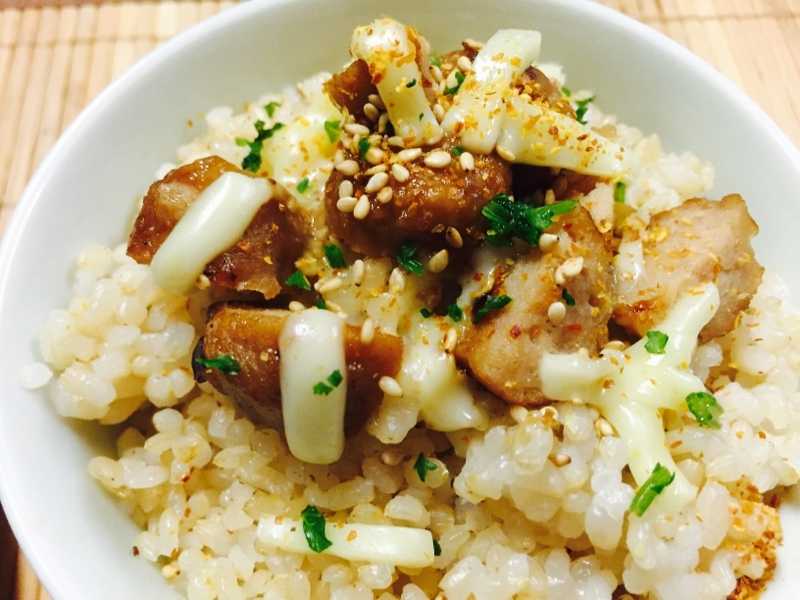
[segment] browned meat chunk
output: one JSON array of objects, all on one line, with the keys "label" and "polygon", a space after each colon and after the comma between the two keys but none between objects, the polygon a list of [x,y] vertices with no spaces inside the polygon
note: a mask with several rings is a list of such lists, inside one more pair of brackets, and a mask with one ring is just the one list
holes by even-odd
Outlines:
[{"label": "browned meat chunk", "polygon": [[[213,284],[237,290],[251,290],[260,292],[268,299],[280,294],[281,283],[293,273],[295,260],[301,256],[305,246],[304,223],[288,208],[289,196],[279,187],[275,187],[283,193],[262,206],[238,243],[215,258],[205,269],[205,274]],[[218,157],[212,156],[175,169],[151,186],[144,198],[142,208],[136,220],[126,253],[140,263],[148,264],[191,204],[209,185],[226,172],[236,172],[255,177]]]},{"label": "browned meat chunk", "polygon": [[338,107],[359,118],[363,115],[363,107],[369,101],[368,97],[372,94],[377,94],[377,88],[373,83],[367,64],[362,60],[356,60],[339,73],[333,75],[324,85],[324,90]]},{"label": "browned meat chunk", "polygon": [[[541,392],[538,365],[544,353],[571,353],[583,348],[596,355],[607,340],[607,324],[611,314],[613,282],[610,249],[585,209],[577,205],[571,212],[554,218],[554,225],[546,231],[559,236],[558,244],[545,254],[536,247],[517,260],[494,291],[494,295],[505,294],[513,299],[503,310],[488,313],[486,318],[466,331],[455,350],[457,361],[472,372],[473,376],[499,397],[510,403],[539,404],[548,401]],[[569,259],[578,259],[571,264],[583,262],[580,272],[566,279],[563,286],[556,283],[560,276],[557,270]],[[562,319],[548,317],[548,311],[553,303],[562,303],[566,310]],[[574,306],[568,306],[570,295],[574,300]]]},{"label": "browned meat chunk", "polygon": [[[200,370],[199,374],[221,392],[230,397],[251,417],[271,427],[283,429],[280,389],[279,337],[289,315],[288,311],[256,308],[244,305],[222,304],[212,309],[203,339],[195,352],[210,359],[227,353],[242,365],[239,375],[227,376],[217,369]],[[361,328],[348,325],[345,331],[345,356],[348,368],[347,378],[348,384],[345,417],[345,434],[350,437],[360,430],[384,396],[377,383],[382,376],[395,376],[400,369],[403,352],[403,342],[399,337],[377,332],[369,344],[361,343]]]},{"label": "browned meat chunk", "polygon": [[747,307],[761,280],[763,269],[755,260],[750,241],[758,232],[758,227],[748,213],[745,203],[739,195],[727,195],[719,202],[699,198],[691,199],[675,209],[654,215],[644,234],[643,249],[645,264],[644,272],[631,288],[620,295],[614,310],[614,320],[630,331],[641,336],[661,322],[678,297],[691,287],[710,281],[719,286],[720,306],[715,316],[700,333],[701,343],[725,334],[733,328],[737,315]]},{"label": "browned meat chunk", "polygon": [[[371,210],[364,220],[357,220],[352,212],[343,212],[337,208],[339,184],[346,178],[353,182],[355,198],[361,196],[370,177],[362,172],[351,178],[334,170],[325,187],[327,219],[331,232],[354,250],[372,256],[387,256],[395,253],[399,244],[408,237],[444,245],[445,230],[449,227],[457,228],[465,241],[469,241],[470,234],[480,237],[480,231],[486,229],[487,222],[480,212],[494,195],[508,192],[511,181],[510,166],[504,161],[493,154],[486,156],[475,156],[475,170],[465,171],[456,158],[443,168],[432,168],[425,165],[422,157],[405,164],[410,176],[404,183],[390,176],[388,185],[392,191],[391,199],[385,203],[380,202],[376,193],[368,194]],[[458,141],[446,138],[438,149],[450,152]],[[345,158],[359,160],[359,152],[345,151]],[[388,158],[395,151],[387,146],[381,146]],[[426,153],[435,148],[425,148]]]}]

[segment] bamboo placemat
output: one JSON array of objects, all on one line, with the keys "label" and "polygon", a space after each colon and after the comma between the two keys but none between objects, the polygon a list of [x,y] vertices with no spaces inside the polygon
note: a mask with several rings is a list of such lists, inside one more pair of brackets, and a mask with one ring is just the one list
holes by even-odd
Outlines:
[{"label": "bamboo placemat", "polygon": [[[146,53],[188,27],[234,4],[234,0],[167,0],[139,3],[80,4],[79,0],[40,0],[37,7],[29,7],[31,0],[0,0],[0,233],[4,229],[31,174],[63,130],[99,91]],[[777,123],[796,145],[800,146],[800,0],[598,0],[657,29],[705,59],[753,98]],[[16,566],[11,558],[17,554],[12,537],[6,533],[0,510],[0,600],[10,578],[16,580],[15,600],[50,600],[21,554]]]}]

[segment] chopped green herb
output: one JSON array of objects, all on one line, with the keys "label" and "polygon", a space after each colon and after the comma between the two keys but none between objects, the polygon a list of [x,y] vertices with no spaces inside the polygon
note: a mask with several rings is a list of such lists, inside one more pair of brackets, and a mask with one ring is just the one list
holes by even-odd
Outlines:
[{"label": "chopped green herb", "polygon": [[562,291],[562,297],[565,302],[566,305],[570,307],[575,306],[576,301],[575,300],[575,299],[565,287]]},{"label": "chopped green herb", "polygon": [[285,281],[285,284],[291,286],[295,286],[308,292],[311,288],[309,281],[301,271],[297,270]]},{"label": "chopped green herb", "polygon": [[322,298],[320,298],[316,303],[315,305],[318,309],[325,310],[329,310],[326,304]]},{"label": "chopped green herb", "polygon": [[223,354],[211,359],[199,358],[199,357],[194,360],[199,364],[209,369],[216,368],[224,374],[234,376],[239,374],[241,370],[241,366],[239,362],[228,354]]},{"label": "chopped green herb", "polygon": [[335,244],[324,245],[324,252],[327,259],[332,268],[336,269],[339,268],[347,268],[348,264],[344,258],[341,249]]},{"label": "chopped green herb", "polygon": [[717,402],[714,396],[706,392],[696,392],[689,394],[686,398],[686,402],[689,409],[695,417],[700,425],[713,429],[720,429],[721,425],[717,419],[724,411],[723,407]]},{"label": "chopped green herb", "polygon": [[387,121],[385,125],[384,134],[387,138],[395,135],[395,131],[394,127],[390,121]]},{"label": "chopped green herb", "polygon": [[431,317],[432,315],[433,317],[433,313],[426,308],[424,308],[420,309],[420,311],[421,316],[426,319]]},{"label": "chopped green herb", "polygon": [[614,187],[614,202],[618,203],[623,204],[625,203],[626,189],[626,184],[621,181],[617,181]]},{"label": "chopped green herb", "polygon": [[433,541],[434,556],[436,557],[441,556],[442,552],[441,546],[440,545],[438,541],[434,538],[432,541]]},{"label": "chopped green herb", "polygon": [[249,146],[251,152],[242,160],[242,169],[257,173],[261,166],[262,161],[261,156],[264,141],[270,138],[279,130],[285,126],[281,123],[277,123],[272,127],[268,129],[264,129],[264,122],[259,120],[254,125],[257,132],[256,139],[251,142],[241,138],[235,139],[238,146]]},{"label": "chopped green herb", "polygon": [[333,544],[326,536],[325,531],[326,522],[324,517],[315,506],[309,505],[301,511],[303,530],[310,549],[317,553],[321,553]]},{"label": "chopped green herb", "polygon": [[309,190],[310,185],[310,182],[308,177],[304,177],[297,185],[296,188],[298,192],[302,194]]},{"label": "chopped green herb", "polygon": [[454,146],[450,151],[454,156],[459,157],[467,150],[464,147],[460,146]]},{"label": "chopped green herb", "polygon": [[421,121],[423,120],[424,114],[425,113],[420,113],[418,117],[418,120]]},{"label": "chopped green herb", "polygon": [[595,96],[582,100],[575,101],[576,107],[576,118],[578,122],[585,125],[587,123],[583,119],[588,108],[588,105],[595,100]]},{"label": "chopped green herb", "polygon": [[420,452],[413,466],[419,477],[422,482],[425,482],[428,473],[437,469],[437,465],[425,457],[424,453]]},{"label": "chopped green herb", "polygon": [[440,59],[433,53],[430,53],[428,56],[429,61],[432,66],[441,67],[442,64]]},{"label": "chopped green herb", "polygon": [[419,261],[413,258],[414,254],[417,252],[419,245],[416,241],[409,239],[404,241],[398,249],[397,260],[398,264],[414,274],[421,275],[423,271],[423,264]]},{"label": "chopped green herb", "polygon": [[443,93],[445,95],[452,95],[456,93],[459,89],[463,82],[465,78],[463,74],[459,71],[455,71],[455,78],[457,82],[455,86],[445,89]]},{"label": "chopped green herb", "polygon": [[577,200],[560,201],[550,205],[535,207],[519,202],[514,202],[506,194],[498,194],[483,208],[482,214],[490,220],[490,228],[485,237],[486,242],[499,247],[509,247],[514,245],[513,238],[519,238],[532,246],[536,245],[542,233],[553,224],[552,218],[556,215],[564,214],[573,210],[578,203]]},{"label": "chopped green herb", "polygon": [[561,87],[561,93],[566,97],[570,97],[571,95],[571,91],[566,87]]},{"label": "chopped green herb", "polygon": [[264,106],[265,109],[269,117],[272,118],[274,114],[274,112],[276,108],[281,106],[280,102],[275,102],[273,101]]},{"label": "chopped green herb", "polygon": [[448,316],[455,322],[460,322],[463,318],[464,314],[462,309],[455,303],[448,305],[447,310]]},{"label": "chopped green herb", "polygon": [[651,354],[665,354],[666,345],[669,339],[668,335],[656,330],[646,332],[647,341],[645,345],[645,350]]},{"label": "chopped green herb", "polygon": [[370,143],[369,138],[365,137],[359,138],[358,144],[360,160],[362,162],[366,161],[366,156],[371,146]]},{"label": "chopped green herb", "polygon": [[328,395],[343,382],[343,376],[339,370],[334,370],[327,378],[328,385],[327,383],[320,381],[313,386],[313,393],[316,395]]},{"label": "chopped green herb", "polygon": [[[474,313],[472,322],[475,324],[479,323],[490,311],[501,309],[510,303],[512,300],[509,296],[505,295],[499,296],[483,296],[485,299],[480,307]],[[482,303],[480,298],[476,304]]]},{"label": "chopped green herb", "polygon": [[325,132],[326,132],[331,143],[335,143],[339,139],[340,133],[340,123],[339,119],[334,121],[325,121],[324,126]]},{"label": "chopped green herb", "polygon": [[327,380],[334,388],[339,386],[343,380],[343,376],[338,369],[333,371]]},{"label": "chopped green herb", "polygon": [[417,80],[416,79],[412,79],[411,81],[406,84],[406,85],[407,88],[411,88],[415,86],[417,82]]},{"label": "chopped green herb", "polygon": [[641,517],[656,497],[674,480],[675,474],[670,471],[658,463],[652,473],[636,493],[629,508],[629,511]]}]

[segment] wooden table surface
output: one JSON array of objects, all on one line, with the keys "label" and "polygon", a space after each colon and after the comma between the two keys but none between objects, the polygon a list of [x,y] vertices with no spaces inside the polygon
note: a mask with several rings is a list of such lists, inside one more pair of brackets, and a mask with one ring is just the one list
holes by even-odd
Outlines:
[{"label": "wooden table surface", "polygon": [[[0,233],[4,229],[31,174],[63,130],[99,91],[146,53],[184,29],[235,4],[232,0],[172,0],[83,4],[78,0],[0,0]],[[800,148],[800,0],[598,0],[657,29],[704,58],[754,99]],[[0,507],[0,600],[50,600],[17,547]]]}]

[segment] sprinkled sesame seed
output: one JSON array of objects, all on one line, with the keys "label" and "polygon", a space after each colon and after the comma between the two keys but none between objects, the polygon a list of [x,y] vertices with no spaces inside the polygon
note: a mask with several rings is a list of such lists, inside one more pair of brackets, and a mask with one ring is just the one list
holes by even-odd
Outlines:
[{"label": "sprinkled sesame seed", "polygon": [[457,332],[454,328],[450,328],[447,332],[444,339],[443,343],[443,347],[444,351],[448,353],[452,353],[456,346],[458,338]]},{"label": "sprinkled sesame seed", "polygon": [[175,565],[171,564],[166,564],[161,570],[162,575],[165,579],[169,580],[173,579],[179,575],[180,571]]},{"label": "sprinkled sesame seed", "polygon": [[564,285],[568,279],[570,279],[578,275],[582,270],[584,261],[583,257],[575,257],[568,259],[557,268],[555,278],[558,285]]},{"label": "sprinkled sesame seed", "polygon": [[551,406],[545,406],[539,411],[543,419],[557,421],[559,416],[558,410]]},{"label": "sprinkled sesame seed", "polygon": [[495,149],[498,155],[505,160],[509,162],[513,162],[516,157],[512,152],[500,144],[496,144]]},{"label": "sprinkled sesame seed", "polygon": [[373,340],[374,336],[374,322],[372,318],[367,318],[362,325],[360,337],[362,344],[369,344]]},{"label": "sprinkled sesame seed", "polygon": [[527,417],[528,413],[527,409],[520,405],[516,405],[511,408],[509,412],[510,416],[513,418],[515,422],[519,424],[524,422]]},{"label": "sprinkled sesame seed", "polygon": [[460,85],[456,78],[456,74],[461,72],[457,69],[453,69],[448,76],[446,82],[447,87],[450,88],[456,87]]},{"label": "sprinkled sesame seed", "polygon": [[385,204],[391,201],[393,197],[393,191],[391,187],[387,186],[380,190],[376,196],[376,200],[381,204]]},{"label": "sprinkled sesame seed", "polygon": [[355,123],[355,116],[352,114],[350,114],[345,121],[345,124],[350,124]]},{"label": "sprinkled sesame seed", "polygon": [[367,162],[373,165],[377,165],[381,164],[385,157],[384,151],[379,148],[375,147],[370,147],[365,156]]},{"label": "sprinkled sesame seed", "polygon": [[359,165],[355,160],[349,159],[336,163],[335,168],[336,170],[345,175],[354,176],[359,172]]},{"label": "sprinkled sesame seed", "polygon": [[559,239],[557,235],[548,233],[543,233],[540,237],[538,241],[538,245],[539,249],[543,252],[548,252],[554,249],[558,243]]},{"label": "sprinkled sesame seed", "polygon": [[561,302],[553,302],[548,308],[547,314],[548,318],[553,325],[557,325],[562,322],[566,315],[566,306]]},{"label": "sprinkled sesame seed", "polygon": [[397,451],[393,451],[389,450],[382,453],[380,458],[382,463],[389,466],[395,466],[399,464],[403,458],[403,454]]},{"label": "sprinkled sesame seed", "polygon": [[353,264],[352,273],[353,281],[356,286],[360,286],[362,284],[365,273],[365,264],[363,260],[357,259]]},{"label": "sprinkled sesame seed", "polygon": [[588,350],[584,347],[580,347],[577,352],[578,355],[584,358],[589,358],[589,354]]},{"label": "sprinkled sesame seed", "polygon": [[433,107],[433,113],[438,122],[442,122],[446,114],[446,112],[443,106],[437,103]]},{"label": "sprinkled sesame seed", "polygon": [[363,108],[364,113],[367,118],[374,122],[378,120],[380,116],[380,111],[375,105],[371,103],[366,103]]},{"label": "sprinkled sesame seed", "polygon": [[614,432],[613,428],[607,420],[601,417],[596,422],[596,427],[598,432],[603,436],[613,436]]},{"label": "sprinkled sesame seed", "polygon": [[340,278],[334,278],[323,282],[316,291],[323,295],[332,292],[341,288],[343,283]]},{"label": "sprinkled sesame seed", "polygon": [[385,105],[381,97],[377,94],[370,94],[368,97],[368,101],[379,109],[381,110],[385,110]]},{"label": "sprinkled sesame seed", "polygon": [[391,166],[392,174],[395,180],[402,183],[408,180],[410,176],[410,173],[407,168],[402,165],[396,163]]},{"label": "sprinkled sesame seed", "polygon": [[469,171],[474,169],[475,165],[474,158],[472,154],[468,152],[463,152],[459,158],[460,164],[465,171]]},{"label": "sprinkled sesame seed", "polygon": [[383,376],[379,381],[379,386],[382,391],[387,395],[395,397],[403,397],[403,391],[398,382],[394,378],[387,376]]},{"label": "sprinkled sesame seed", "polygon": [[406,280],[405,276],[402,271],[398,268],[394,268],[391,273],[389,279],[389,283],[391,291],[395,293],[401,293],[405,290],[406,284]]},{"label": "sprinkled sesame seed", "polygon": [[623,341],[619,340],[612,340],[605,344],[604,349],[615,350],[619,351],[623,351],[626,349],[626,345]]},{"label": "sprinkled sesame seed", "polygon": [[201,273],[197,278],[195,282],[195,286],[200,290],[204,290],[209,288],[211,284],[210,279],[206,275]]},{"label": "sprinkled sesame seed", "polygon": [[463,241],[462,237],[460,233],[456,228],[452,227],[448,227],[445,236],[447,241],[449,245],[455,248],[461,248],[463,245]]},{"label": "sprinkled sesame seed", "polygon": [[411,148],[400,151],[397,155],[398,160],[402,162],[409,162],[414,160],[420,157],[423,153],[420,148]]},{"label": "sprinkled sesame seed", "polygon": [[293,312],[299,312],[305,310],[305,305],[302,303],[298,301],[291,301],[288,306],[289,310]]},{"label": "sprinkled sesame seed", "polygon": [[451,155],[449,152],[441,151],[433,151],[424,158],[425,165],[434,168],[441,168],[447,166],[451,161]]},{"label": "sprinkled sesame seed", "polygon": [[556,199],[554,191],[552,189],[548,189],[545,193],[544,202],[546,205],[550,205],[554,204]]},{"label": "sprinkled sesame seed", "polygon": [[431,73],[433,78],[436,83],[440,83],[443,79],[443,75],[441,70],[440,68],[436,66],[432,66],[431,69]]},{"label": "sprinkled sesame seed", "polygon": [[435,273],[439,273],[445,270],[449,263],[449,254],[447,250],[443,249],[432,256],[428,263],[428,267],[431,272]]},{"label": "sprinkled sesame seed", "polygon": [[353,135],[369,136],[371,130],[366,126],[355,123],[351,123],[344,126],[345,131]]},{"label": "sprinkled sesame seed", "polygon": [[484,43],[475,40],[470,38],[468,38],[463,41],[468,47],[474,50],[479,51],[484,47]]},{"label": "sprinkled sesame seed", "polygon": [[343,198],[348,197],[353,195],[354,188],[353,183],[349,180],[343,180],[340,184],[338,190],[338,197]]},{"label": "sprinkled sesame seed", "polygon": [[369,194],[376,192],[380,190],[387,185],[389,177],[387,173],[383,172],[381,173],[377,173],[370,178],[365,186],[365,192]]},{"label": "sprinkled sesame seed", "polygon": [[370,176],[379,173],[385,173],[388,169],[387,165],[383,164],[379,164],[372,167],[364,172],[364,174]]},{"label": "sprinkled sesame seed", "polygon": [[387,142],[390,146],[404,148],[405,144],[402,137],[397,135],[388,137]]},{"label": "sprinkled sesame seed", "polygon": [[463,55],[457,59],[457,66],[462,72],[466,73],[472,70],[472,62],[467,56]]},{"label": "sprinkled sesame seed", "polygon": [[339,211],[345,213],[349,213],[353,212],[357,204],[358,199],[352,196],[348,196],[346,197],[340,198],[337,202],[336,206]]},{"label": "sprinkled sesame seed", "polygon": [[334,302],[329,300],[325,301],[327,307],[329,311],[334,313],[342,319],[346,319],[348,315],[341,306]]},{"label": "sprinkled sesame seed", "polygon": [[366,218],[370,211],[371,207],[367,195],[362,195],[358,200],[354,208],[353,213],[354,217],[358,220],[362,220]]},{"label": "sprinkled sesame seed", "polygon": [[389,114],[384,112],[380,114],[378,121],[378,132],[382,134],[386,131],[386,125],[389,120]]},{"label": "sprinkled sesame seed", "polygon": [[336,150],[334,157],[334,164],[337,164],[342,162],[345,160],[344,151],[340,148]]},{"label": "sprinkled sesame seed", "polygon": [[552,461],[555,466],[560,467],[565,466],[571,463],[572,459],[569,455],[559,453],[552,456]]},{"label": "sprinkled sesame seed", "polygon": [[436,127],[433,131],[429,132],[425,140],[426,144],[434,145],[438,144],[444,136],[444,130],[440,127]]}]

